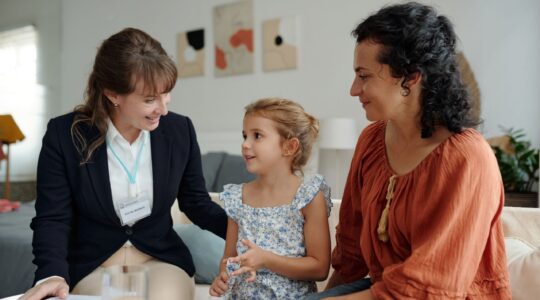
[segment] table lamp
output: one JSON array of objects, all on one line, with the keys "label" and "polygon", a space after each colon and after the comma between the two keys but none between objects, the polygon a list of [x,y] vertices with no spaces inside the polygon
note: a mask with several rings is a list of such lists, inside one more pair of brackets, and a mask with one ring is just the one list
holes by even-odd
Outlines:
[{"label": "table lamp", "polygon": [[[326,163],[320,165],[333,165],[332,170],[322,170],[325,167],[321,168],[321,172],[325,176],[333,177],[335,179],[334,186],[329,182],[333,189],[333,197],[340,197],[345,184],[341,182],[341,178],[347,176],[345,175],[341,176],[341,173],[348,172],[348,166],[350,161],[344,165],[344,150],[352,150],[355,148],[358,137],[358,128],[355,120],[351,118],[330,118],[321,120],[320,124],[319,143],[319,148],[323,150],[325,149],[332,150],[334,154],[334,159],[333,163]],[[330,176],[322,171],[333,172],[332,176]],[[347,158],[352,159],[352,156]]]},{"label": "table lamp", "polygon": [[5,154],[6,164],[5,188],[4,193],[4,199],[10,199],[10,161],[10,144],[20,141],[22,141],[25,137],[17,125],[12,116],[8,114],[9,115],[0,115],[0,145],[5,144],[7,145],[7,150]]}]

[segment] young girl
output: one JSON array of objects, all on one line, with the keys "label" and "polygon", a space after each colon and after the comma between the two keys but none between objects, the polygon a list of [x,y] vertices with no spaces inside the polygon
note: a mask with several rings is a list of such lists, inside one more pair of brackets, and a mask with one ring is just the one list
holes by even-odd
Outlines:
[{"label": "young girl", "polygon": [[331,207],[330,190],[323,177],[318,175],[305,179],[299,176],[310,155],[312,146],[318,134],[318,121],[304,111],[300,105],[286,99],[262,99],[247,106],[243,123],[243,137],[242,152],[248,171],[258,176],[255,180],[246,184],[227,184],[220,196],[229,218],[226,243],[220,275],[215,279],[210,289],[210,295],[215,296],[225,295],[230,299],[300,299],[307,295],[316,291],[315,281],[323,280],[328,276],[330,256],[330,242],[328,220]]}]

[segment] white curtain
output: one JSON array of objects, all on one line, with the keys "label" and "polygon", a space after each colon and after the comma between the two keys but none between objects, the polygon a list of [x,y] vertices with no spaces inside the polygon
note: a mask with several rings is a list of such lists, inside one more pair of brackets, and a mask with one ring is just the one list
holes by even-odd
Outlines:
[{"label": "white curtain", "polygon": [[[45,125],[45,101],[44,88],[37,83],[37,32],[33,25],[0,32],[0,114],[11,114],[26,138],[22,141],[11,145],[10,151],[11,181],[26,181],[35,179],[37,160]],[[5,181],[5,160],[0,166],[0,181]]]}]

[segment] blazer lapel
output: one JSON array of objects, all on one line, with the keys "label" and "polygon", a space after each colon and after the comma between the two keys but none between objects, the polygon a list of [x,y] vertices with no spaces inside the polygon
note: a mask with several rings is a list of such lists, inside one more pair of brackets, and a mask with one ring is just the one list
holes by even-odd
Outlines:
[{"label": "blazer lapel", "polygon": [[104,144],[95,150],[92,160],[89,163],[85,164],[88,171],[89,177],[92,183],[93,189],[99,204],[106,215],[117,223],[121,222],[120,221],[114,209],[112,198],[112,195],[109,177],[108,164],[107,149],[105,144]]},{"label": "blazer lapel", "polygon": [[166,201],[162,200],[167,196],[166,194],[168,182],[168,177],[170,169],[171,155],[171,147],[172,145],[170,139],[166,134],[164,128],[158,128],[150,133],[152,162],[153,184],[153,202],[152,215],[154,215],[161,210]]}]

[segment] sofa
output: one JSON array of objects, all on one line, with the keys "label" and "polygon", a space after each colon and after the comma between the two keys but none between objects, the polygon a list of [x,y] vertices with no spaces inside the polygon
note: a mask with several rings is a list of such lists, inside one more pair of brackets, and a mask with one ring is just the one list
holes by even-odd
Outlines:
[{"label": "sofa", "polygon": [[[504,207],[502,215],[503,227],[507,252],[507,256],[513,299],[536,299],[540,293],[540,208]],[[329,219],[332,247],[333,248],[335,244],[335,228],[338,222],[339,212],[341,201],[334,198],[333,203],[333,208]],[[211,242],[214,248],[222,247],[219,249],[212,249],[212,251],[205,251],[205,254],[211,252],[212,257],[204,257],[204,255],[198,259],[202,262],[213,260],[216,275],[223,247],[224,243],[222,241],[217,247],[215,242]],[[195,299],[199,300],[220,299],[209,296],[209,284],[196,284]],[[178,209],[173,209],[171,212],[175,226],[189,226],[190,221],[187,217],[178,211]],[[221,205],[218,193],[210,193],[212,199]],[[326,282],[318,282],[317,285],[320,290],[324,288]],[[206,231],[201,230],[199,237],[212,234]],[[203,245],[202,249],[210,249]],[[199,256],[202,253],[192,253]],[[196,269],[198,267],[195,260]],[[215,237],[216,240],[220,239]]]},{"label": "sofa", "polygon": [[252,180],[256,177],[246,170],[243,158],[239,155],[230,154],[225,152],[209,152],[202,155],[202,166],[207,190],[210,192],[219,192],[223,191],[223,185],[230,183],[244,183]]}]

